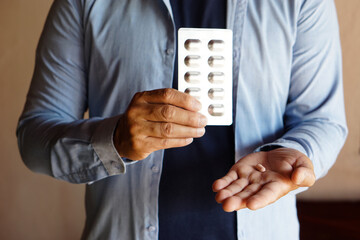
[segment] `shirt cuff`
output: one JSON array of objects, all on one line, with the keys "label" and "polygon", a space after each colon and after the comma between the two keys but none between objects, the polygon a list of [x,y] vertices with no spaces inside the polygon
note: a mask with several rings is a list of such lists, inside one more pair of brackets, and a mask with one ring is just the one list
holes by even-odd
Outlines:
[{"label": "shirt cuff", "polygon": [[91,139],[91,143],[97,155],[103,164],[109,176],[122,174],[126,172],[126,165],[133,162],[121,157],[118,153],[114,145],[113,140],[113,135],[118,122],[120,116],[108,118],[103,120],[96,129]]},{"label": "shirt cuff", "polygon": [[265,144],[257,148],[256,148],[254,152],[265,151],[270,151],[279,148],[291,148],[296,150],[299,151],[305,155],[310,158],[309,154],[302,145],[295,141],[288,140],[284,139],[279,139],[271,143]]}]

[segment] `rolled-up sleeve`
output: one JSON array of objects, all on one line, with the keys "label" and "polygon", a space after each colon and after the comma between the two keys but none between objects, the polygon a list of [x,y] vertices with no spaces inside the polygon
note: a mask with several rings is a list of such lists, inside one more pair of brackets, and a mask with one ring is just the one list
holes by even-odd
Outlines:
[{"label": "rolled-up sleeve", "polygon": [[324,176],[335,161],[339,152],[343,145],[347,135],[347,131],[344,107],[342,76],[342,63],[341,50],[335,5],[333,0],[309,0],[303,2],[298,19],[296,40],[293,47],[293,56],[290,87],[288,100],[284,117],[286,132],[282,137],[274,142],[261,147],[258,149],[267,148],[273,145],[297,149],[305,154],[313,161],[315,173],[317,178]]},{"label": "rolled-up sleeve", "polygon": [[21,155],[24,162],[31,170],[63,180],[75,183],[83,183],[95,181],[111,175],[125,173],[125,162],[117,153],[112,140],[113,133],[119,117],[82,119],[87,107],[88,86],[87,77],[87,67],[84,60],[84,41],[82,1],[62,0],[55,0],[48,16],[36,53],[36,63],[34,73],[24,109],[19,121],[17,130],[18,142]]}]

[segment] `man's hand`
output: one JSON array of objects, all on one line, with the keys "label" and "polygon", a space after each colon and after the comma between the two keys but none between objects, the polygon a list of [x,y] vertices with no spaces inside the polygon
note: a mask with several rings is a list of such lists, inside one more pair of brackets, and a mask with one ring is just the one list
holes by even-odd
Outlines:
[{"label": "man's hand", "polygon": [[[267,152],[259,152],[250,154],[239,160],[224,177],[215,181],[213,185],[213,191],[217,193],[215,198],[217,202],[222,204],[225,211],[230,212],[246,208],[256,210],[266,206],[274,202],[291,191],[301,187],[309,187],[313,185],[315,181],[315,176],[312,163],[310,159],[300,152],[296,150],[287,148],[280,148]],[[256,167],[259,163],[265,167],[264,173]]]},{"label": "man's hand", "polygon": [[135,94],[126,112],[119,120],[114,136],[114,144],[120,156],[134,160],[140,160],[145,158],[153,152],[162,149],[186,146],[192,142],[194,138],[203,136],[205,132],[205,128],[207,121],[206,117],[196,111],[201,110],[201,104],[194,97],[178,91],[174,89],[160,89],[158,90],[148,91]]}]

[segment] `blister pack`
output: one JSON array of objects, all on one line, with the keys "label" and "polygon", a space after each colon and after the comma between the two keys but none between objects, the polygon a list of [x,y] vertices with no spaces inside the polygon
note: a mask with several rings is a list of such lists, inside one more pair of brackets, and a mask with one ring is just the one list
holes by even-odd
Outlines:
[{"label": "blister pack", "polygon": [[232,79],[232,48],[233,44],[232,39],[232,31],[228,29],[213,29],[191,28],[180,28],[178,34],[178,90],[189,94],[197,98],[202,104],[202,108],[199,112],[208,117],[208,125],[232,125],[232,90],[233,86]]}]

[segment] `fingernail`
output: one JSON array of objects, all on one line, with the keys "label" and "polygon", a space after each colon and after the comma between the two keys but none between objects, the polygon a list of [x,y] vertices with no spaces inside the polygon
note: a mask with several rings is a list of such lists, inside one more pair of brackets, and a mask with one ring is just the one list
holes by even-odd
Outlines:
[{"label": "fingernail", "polygon": [[198,128],[197,131],[197,136],[203,136],[205,133],[205,128]]}]

